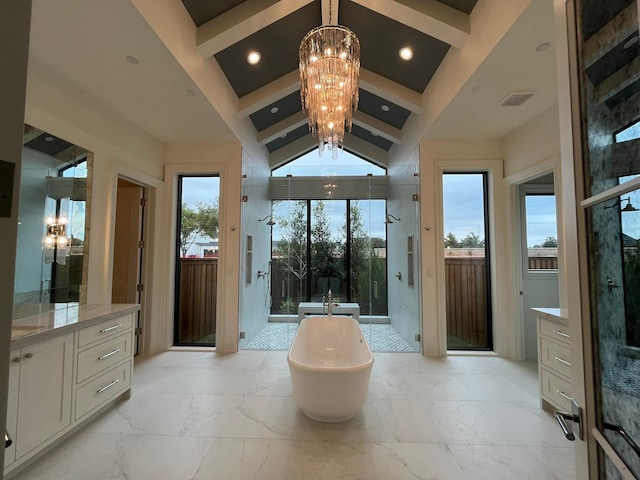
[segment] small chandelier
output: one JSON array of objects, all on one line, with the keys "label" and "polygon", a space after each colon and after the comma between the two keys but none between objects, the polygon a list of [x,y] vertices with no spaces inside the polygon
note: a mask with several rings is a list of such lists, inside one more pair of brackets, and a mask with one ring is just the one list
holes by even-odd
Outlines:
[{"label": "small chandelier", "polygon": [[299,65],[301,85],[300,91],[303,110],[307,110],[309,117],[308,122],[310,130],[318,139],[320,156],[326,143],[334,158],[338,157],[338,148],[342,148],[345,128],[351,131],[353,110],[357,108],[359,91],[360,45],[357,37],[350,29],[339,25],[323,25],[308,32],[301,42],[299,50]]}]

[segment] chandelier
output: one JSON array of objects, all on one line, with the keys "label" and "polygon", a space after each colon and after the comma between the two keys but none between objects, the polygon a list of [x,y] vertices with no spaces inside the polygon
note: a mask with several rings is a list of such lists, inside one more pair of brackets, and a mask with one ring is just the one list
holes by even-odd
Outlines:
[{"label": "chandelier", "polygon": [[339,148],[342,148],[345,128],[351,131],[353,110],[357,108],[360,59],[360,46],[358,38],[350,29],[339,25],[323,25],[308,32],[301,42],[299,50],[299,65],[301,85],[300,89],[302,108],[308,112],[308,122],[311,133],[318,138],[320,156],[326,144],[331,152],[333,159],[337,158]]}]

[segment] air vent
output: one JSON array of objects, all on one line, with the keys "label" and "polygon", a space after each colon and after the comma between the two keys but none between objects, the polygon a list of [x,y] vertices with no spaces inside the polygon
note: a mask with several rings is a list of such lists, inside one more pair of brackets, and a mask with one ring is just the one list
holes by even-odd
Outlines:
[{"label": "air vent", "polygon": [[501,103],[501,106],[517,106],[521,105],[534,95],[535,92],[527,91],[517,91],[511,92],[504,97]]}]

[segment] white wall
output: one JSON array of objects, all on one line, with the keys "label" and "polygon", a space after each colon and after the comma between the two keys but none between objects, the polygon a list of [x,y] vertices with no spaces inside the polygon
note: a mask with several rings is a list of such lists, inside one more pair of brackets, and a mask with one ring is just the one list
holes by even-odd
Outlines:
[{"label": "white wall", "polygon": [[159,209],[161,213],[156,229],[158,265],[155,273],[162,283],[156,286],[156,293],[162,300],[163,310],[157,319],[165,329],[154,336],[154,347],[159,350],[167,349],[173,344],[173,316],[174,298],[173,287],[175,267],[175,241],[177,202],[177,178],[179,174],[202,174],[217,173],[220,177],[218,282],[216,334],[216,349],[221,352],[235,352],[238,347],[239,317],[239,289],[241,274],[240,246],[241,242],[242,150],[238,142],[220,144],[176,145],[167,146],[167,164],[165,170],[165,182],[159,192]]},{"label": "white wall", "polygon": [[519,185],[531,179],[552,172],[555,178],[554,193],[556,197],[558,229],[558,259],[559,269],[557,280],[553,279],[547,287],[557,289],[553,298],[545,291],[545,285],[533,285],[533,294],[538,294],[540,299],[559,298],[559,306],[566,305],[566,273],[562,267],[565,253],[562,224],[562,185],[558,180],[560,176],[560,133],[558,107],[557,103],[510,134],[502,139],[505,167],[505,184],[507,191],[505,210],[509,243],[508,248],[511,264],[508,274],[511,279],[507,293],[509,301],[508,307],[512,321],[510,328],[512,332],[506,351],[510,357],[520,359],[535,357],[535,317],[527,311],[519,292],[524,290],[521,239],[521,218]]},{"label": "white wall", "polygon": [[446,354],[446,323],[443,212],[442,188],[442,171],[487,171],[489,180],[490,244],[491,271],[494,338],[494,350],[502,354],[505,348],[505,332],[509,319],[505,314],[507,307],[505,293],[509,281],[505,273],[508,269],[508,258],[504,255],[508,241],[505,228],[504,193],[502,156],[499,141],[423,141],[420,146],[420,213],[421,239],[420,243],[423,341],[423,354],[437,356]]},{"label": "white wall", "polygon": [[[401,219],[397,221],[392,219],[394,223],[387,225],[387,263],[388,277],[387,281],[389,317],[392,325],[404,339],[418,351],[420,346],[415,343],[415,335],[421,332],[420,318],[419,243],[418,205],[411,196],[418,193],[418,179],[415,175],[418,171],[419,154],[417,148],[404,159],[391,164],[388,169],[388,173],[390,180],[390,194],[387,204],[387,212]],[[409,236],[413,236],[414,248],[413,260],[414,274],[414,286],[408,286],[408,254],[407,249]],[[401,280],[396,277],[397,272],[401,272]]]}]

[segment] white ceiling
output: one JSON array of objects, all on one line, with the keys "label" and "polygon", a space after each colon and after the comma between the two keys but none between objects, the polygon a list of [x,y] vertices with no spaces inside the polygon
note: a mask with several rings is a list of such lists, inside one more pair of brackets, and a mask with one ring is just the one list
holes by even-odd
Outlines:
[{"label": "white ceiling", "polygon": [[[161,141],[168,143],[234,141],[233,133],[134,7],[130,0],[33,0],[31,56],[67,78],[77,86]],[[513,28],[476,72],[427,132],[427,138],[454,138],[461,139],[500,138],[556,103],[555,61],[552,0],[534,0]],[[511,90],[532,90],[537,94],[521,107],[499,107],[500,100]],[[544,42],[551,42],[551,48],[537,53],[534,48]],[[139,58],[139,64],[133,65],[126,60],[127,55]]]}]

